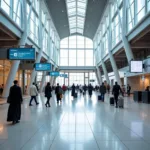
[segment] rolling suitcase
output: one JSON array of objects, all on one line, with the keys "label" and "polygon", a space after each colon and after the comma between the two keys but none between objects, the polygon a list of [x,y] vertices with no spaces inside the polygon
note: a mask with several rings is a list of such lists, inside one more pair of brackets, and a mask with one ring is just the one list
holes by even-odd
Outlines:
[{"label": "rolling suitcase", "polygon": [[74,96],[74,98],[77,98],[77,93],[75,93]]},{"label": "rolling suitcase", "polygon": [[123,108],[124,108],[124,101],[123,97],[119,97],[118,100],[118,107]]},{"label": "rolling suitcase", "polygon": [[102,100],[102,99],[101,95],[98,95],[98,100]]},{"label": "rolling suitcase", "polygon": [[110,97],[110,105],[114,105],[114,97]]}]

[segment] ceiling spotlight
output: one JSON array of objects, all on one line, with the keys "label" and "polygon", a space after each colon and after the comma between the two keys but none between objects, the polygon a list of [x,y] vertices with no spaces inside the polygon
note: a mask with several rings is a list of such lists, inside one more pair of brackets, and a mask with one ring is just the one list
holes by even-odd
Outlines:
[{"label": "ceiling spotlight", "polygon": [[64,11],[65,10],[62,10],[62,14]]}]

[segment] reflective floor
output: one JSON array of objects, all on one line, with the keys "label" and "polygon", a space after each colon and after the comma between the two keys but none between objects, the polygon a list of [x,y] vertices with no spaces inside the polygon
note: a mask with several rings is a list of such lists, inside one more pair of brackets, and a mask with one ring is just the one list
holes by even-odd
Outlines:
[{"label": "reflective floor", "polygon": [[43,96],[37,98],[41,105],[36,106],[34,102],[32,107],[28,107],[29,100],[25,100],[22,106],[22,118],[20,124],[12,125],[6,122],[7,113],[8,105],[0,105],[0,150],[129,150],[150,150],[150,105],[147,104],[135,103],[129,98],[125,98],[125,109],[119,109],[109,105],[109,97],[110,96],[106,95],[106,99],[104,103],[97,101],[97,93],[94,93],[91,99],[90,99],[87,94],[84,98],[83,95],[78,94],[78,98],[73,100],[70,93],[67,92],[64,97],[62,104],[57,104],[55,100],[55,94],[51,100],[52,108],[46,108],[44,104],[46,100]]}]

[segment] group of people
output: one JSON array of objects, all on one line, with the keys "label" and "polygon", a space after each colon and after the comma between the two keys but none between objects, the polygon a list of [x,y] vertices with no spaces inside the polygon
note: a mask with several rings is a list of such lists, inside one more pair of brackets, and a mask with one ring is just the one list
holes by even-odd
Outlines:
[{"label": "group of people", "polygon": [[77,92],[80,91],[80,93],[83,93],[83,96],[84,94],[85,96],[87,89],[90,97],[92,96],[93,87],[90,83],[87,87],[86,83],[83,87],[82,85],[77,86],[79,85],[75,86],[74,83],[71,88],[72,90],[71,94],[74,98],[76,94],[76,90]]},{"label": "group of people", "polygon": [[[22,93],[21,89],[18,84],[18,81],[16,80],[15,79],[14,84],[10,89],[9,95],[7,101],[10,105],[9,106],[8,112],[7,121],[12,121],[13,123],[14,124],[19,122],[21,115],[21,104],[23,101]],[[91,98],[93,89],[93,87],[90,83],[87,87],[86,84],[83,86],[81,86],[81,85],[77,87],[73,84],[72,87],[72,91],[71,93],[74,98],[77,89],[78,90],[82,93],[82,91],[84,96],[86,92],[88,90],[89,95]],[[39,104],[37,100],[37,96],[39,92],[38,86],[34,83],[31,84],[29,91],[31,98],[29,104],[29,106],[32,106],[32,101],[34,100],[37,106]],[[57,102],[58,103],[62,101],[62,98],[63,94],[67,89],[67,88],[64,84],[61,88],[58,83],[56,87],[55,86],[55,91]],[[53,86],[52,88],[49,81],[45,87],[45,96],[47,99],[46,103],[45,104],[46,107],[51,107],[50,102],[51,96],[52,98],[52,94]],[[117,81],[113,87],[112,92],[112,93],[116,102],[116,106],[117,108],[118,97],[120,92],[123,93],[122,89],[121,89],[120,85],[117,84]],[[95,89],[97,88],[98,91],[98,88],[101,94],[103,102],[104,100],[105,95],[108,90],[108,89],[103,82],[102,85],[100,87],[95,87]],[[127,89],[127,93],[130,94],[131,87],[128,84]],[[110,91],[110,88],[109,89]]]},{"label": "group of people", "polygon": [[[22,91],[20,86],[19,85],[17,80],[16,79],[13,83],[15,84],[10,88],[9,95],[7,99],[7,101],[9,104],[8,112],[7,117],[7,121],[10,122],[12,121],[13,124],[19,123],[19,121],[21,117],[21,104],[23,101]],[[39,104],[37,100],[37,95],[38,97],[39,90],[35,83],[32,83],[31,87],[30,85],[29,93],[31,97],[29,104],[29,106],[32,106],[32,101],[34,100],[37,106]],[[49,81],[45,87],[45,96],[47,99],[46,103],[45,104],[46,107],[51,107],[50,103],[50,99],[52,96],[52,88],[50,84],[50,82]],[[63,90],[62,88],[58,83],[55,89],[55,91],[57,102],[57,103],[61,102],[62,98]]]}]

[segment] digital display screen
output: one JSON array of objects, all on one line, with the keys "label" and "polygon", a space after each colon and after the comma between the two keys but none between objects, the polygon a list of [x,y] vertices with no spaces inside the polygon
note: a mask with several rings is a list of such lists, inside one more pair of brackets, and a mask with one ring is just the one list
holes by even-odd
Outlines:
[{"label": "digital display screen", "polygon": [[58,72],[53,71],[55,72],[50,72],[50,76],[59,76],[61,74]]},{"label": "digital display screen", "polygon": [[35,60],[35,49],[33,48],[12,48],[8,50],[8,59],[13,60]]},{"label": "digital display screen", "polygon": [[131,61],[130,64],[130,72],[133,73],[142,73],[143,71],[143,61]]},{"label": "digital display screen", "polygon": [[61,77],[67,78],[68,77],[67,74],[60,74],[60,78]]},{"label": "digital display screen", "polygon": [[51,64],[49,63],[36,63],[35,66],[35,70],[38,71],[50,71],[51,69]]}]

